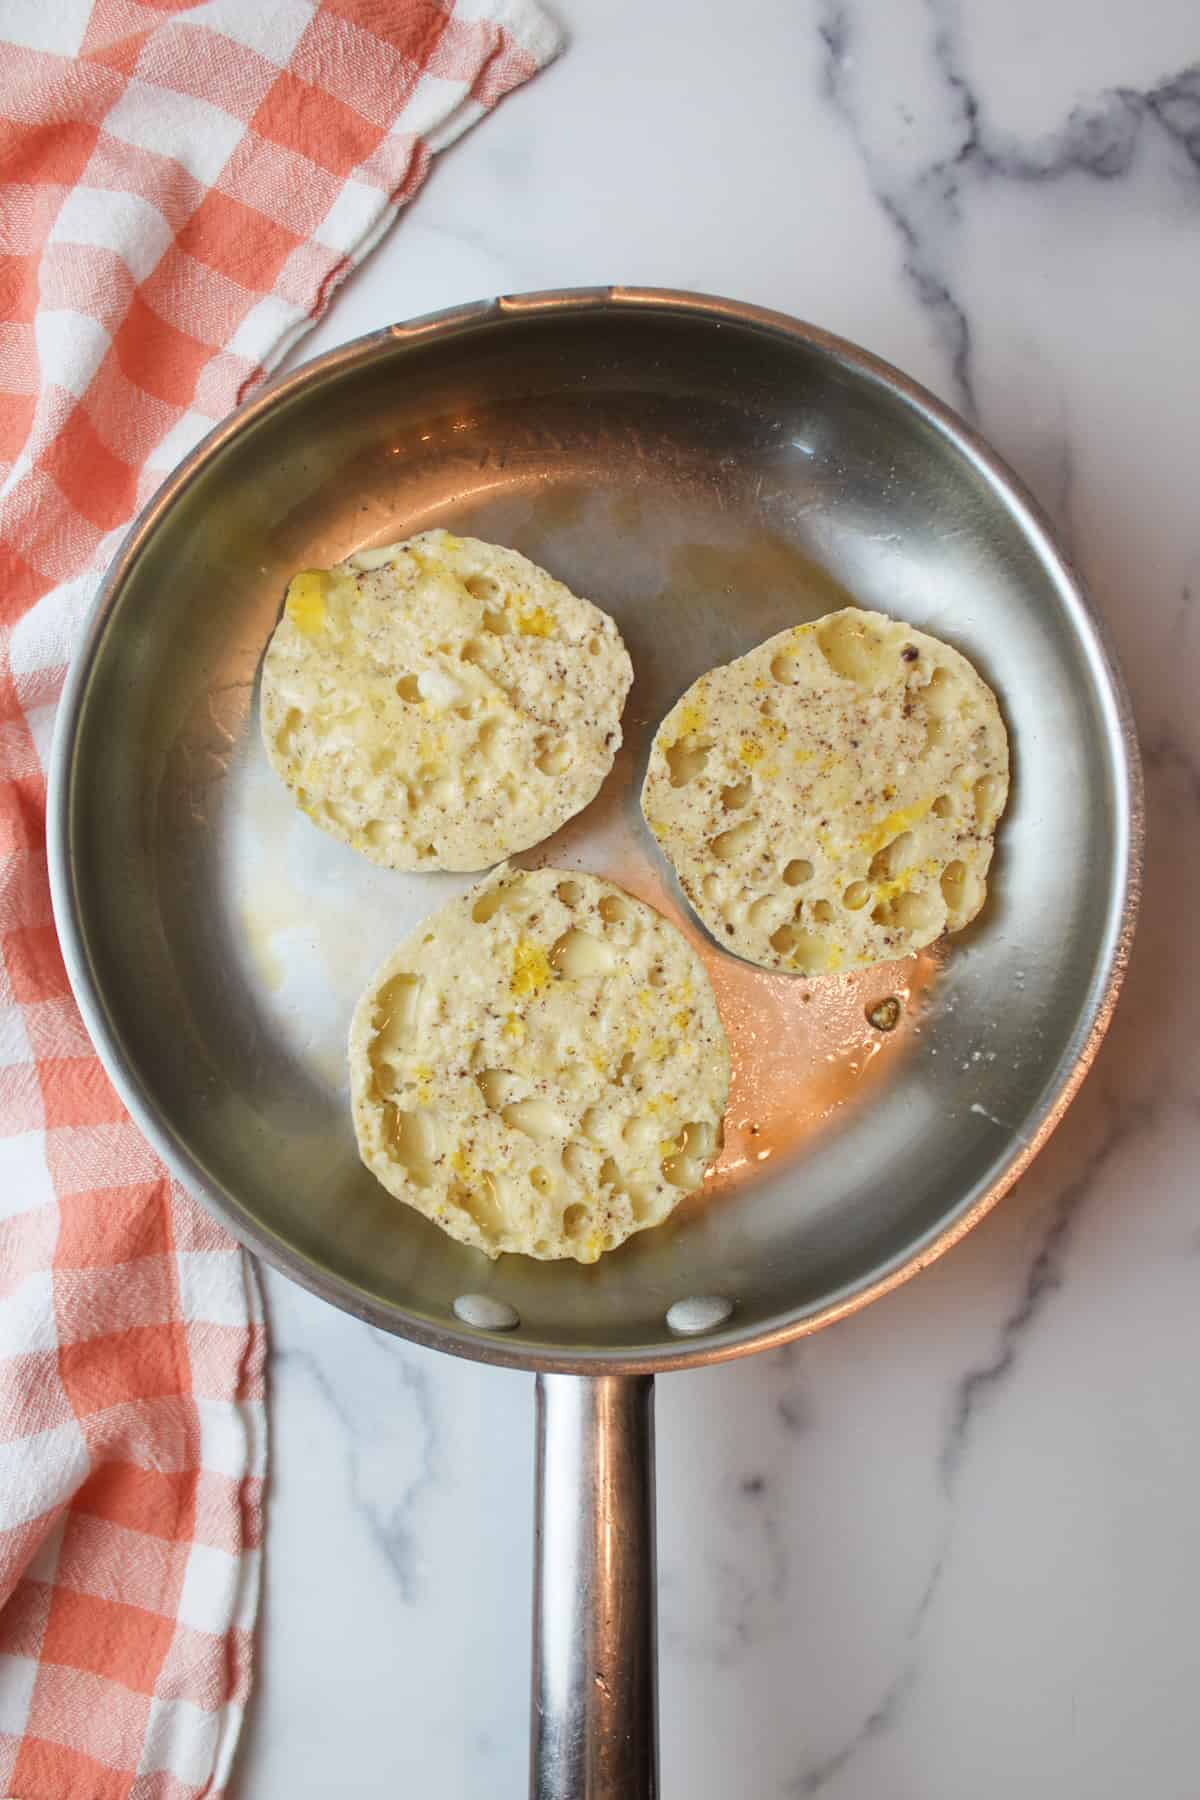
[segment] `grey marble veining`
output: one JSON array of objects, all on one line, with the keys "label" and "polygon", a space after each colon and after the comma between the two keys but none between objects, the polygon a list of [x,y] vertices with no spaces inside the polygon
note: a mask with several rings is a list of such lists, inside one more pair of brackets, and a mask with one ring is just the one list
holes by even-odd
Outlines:
[{"label": "grey marble veining", "polygon": [[[430,1374],[422,1361],[398,1354],[399,1346],[368,1328],[357,1334],[356,1355],[366,1365],[383,1355],[379,1380],[391,1402],[384,1417],[380,1419],[374,1385],[347,1384],[336,1381],[318,1352],[288,1345],[286,1332],[272,1325],[272,1365],[275,1390],[281,1395],[298,1389],[325,1414],[320,1451],[310,1439],[310,1452],[343,1460],[348,1473],[349,1503],[384,1560],[405,1605],[416,1605],[421,1595],[421,1557],[419,1533],[414,1522],[422,1495],[437,1482],[437,1415]],[[403,1465],[404,1479],[396,1481],[397,1464]]]},{"label": "grey marble veining", "polygon": [[[1200,876],[1200,516],[1194,499],[1200,460],[1200,19],[1193,0],[1083,1],[744,0],[734,16],[679,0],[563,0],[571,45],[562,60],[439,163],[425,192],[303,348],[307,354],[394,318],[498,291],[611,281],[697,287],[795,311],[872,347],[968,411],[1055,517],[1124,661],[1146,750],[1148,858],[1143,927],[1111,1038],[1064,1124],[1015,1193],[942,1263],[865,1313],[786,1351],[659,1383],[663,1788],[667,1800],[821,1795],[823,1800],[1194,1799],[1200,1569],[1200,1207],[1200,960],[1191,949]],[[238,1799],[416,1792],[453,1800],[524,1793],[532,1476],[532,1384],[393,1343],[269,1276],[274,1456],[258,1686],[233,1792]]]},{"label": "grey marble veining", "polygon": [[859,150],[873,195],[903,247],[904,271],[922,308],[934,322],[948,363],[953,400],[969,419],[978,420],[969,311],[955,290],[956,234],[976,190],[997,183],[1054,185],[1076,175],[1114,184],[1131,171],[1145,133],[1158,131],[1175,154],[1164,166],[1164,178],[1175,183],[1200,175],[1200,59],[1143,90],[1128,85],[1078,94],[1057,127],[1028,139],[993,125],[984,88],[978,86],[965,61],[963,10],[952,0],[904,0],[886,8],[825,0],[818,28],[824,49],[823,91]]}]

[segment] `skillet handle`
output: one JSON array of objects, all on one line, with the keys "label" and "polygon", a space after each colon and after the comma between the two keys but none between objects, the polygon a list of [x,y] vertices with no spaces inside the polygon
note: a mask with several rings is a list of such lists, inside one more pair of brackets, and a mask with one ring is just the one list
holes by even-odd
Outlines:
[{"label": "skillet handle", "polygon": [[583,1377],[550,1374],[537,1376],[537,1427],[531,1800],[657,1800],[658,1789],[653,1378],[648,1376]]}]

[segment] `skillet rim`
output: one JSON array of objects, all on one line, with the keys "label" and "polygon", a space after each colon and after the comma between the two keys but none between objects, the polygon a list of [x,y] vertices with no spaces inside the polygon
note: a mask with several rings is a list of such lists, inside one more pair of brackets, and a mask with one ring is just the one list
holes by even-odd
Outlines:
[{"label": "skillet rim", "polygon": [[[862,1309],[938,1260],[984,1217],[1015,1184],[1060,1123],[1099,1050],[1113,1014],[1130,956],[1141,895],[1145,824],[1141,761],[1128,691],[1108,638],[1039,503],[1012,470],[969,425],[916,381],[850,341],[783,313],[717,296],[668,289],[616,286],[541,291],[467,303],[365,334],[272,379],[210,431],[170,474],[135,519],[106,572],[65,680],[55,725],[48,784],[47,845],[53,913],[71,986],[96,1053],[139,1129],[185,1187],[239,1242],[310,1292],[379,1328],[432,1348],[488,1364],[535,1371],[589,1375],[654,1374],[720,1362],[786,1344]],[[151,1100],[111,1025],[86,951],[85,902],[77,887],[70,857],[74,753],[91,672],[129,570],[182,491],[232,438],[309,385],[380,354],[541,317],[650,312],[685,315],[800,341],[897,396],[966,458],[998,493],[1044,566],[1103,680],[1098,692],[1111,716],[1108,737],[1117,776],[1117,855],[1106,914],[1107,947],[1074,1030],[1084,1032],[1075,1060],[1052,1081],[981,1179],[945,1221],[876,1273],[761,1328],[729,1326],[689,1345],[676,1339],[629,1354],[523,1346],[520,1337],[428,1321],[372,1296],[300,1253],[246,1214],[205,1172]]]}]

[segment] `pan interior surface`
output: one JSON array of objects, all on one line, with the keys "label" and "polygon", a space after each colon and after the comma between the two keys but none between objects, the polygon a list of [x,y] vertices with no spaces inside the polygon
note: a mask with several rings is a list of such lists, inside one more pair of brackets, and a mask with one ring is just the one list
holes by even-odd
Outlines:
[{"label": "pan interior surface", "polygon": [[[185,1178],[240,1236],[318,1291],[384,1326],[483,1357],[571,1366],[662,1366],[689,1356],[664,1323],[671,1302],[694,1294],[728,1296],[734,1314],[695,1354],[707,1357],[815,1321],[934,1249],[994,1190],[1052,1115],[1103,1009],[1127,911],[1130,773],[1111,673],[1073,586],[1021,500],[924,397],[846,347],[758,314],[662,302],[478,309],[441,328],[381,334],[310,366],[224,428],[173,482],[126,549],[71,685],[57,780],[57,904],[88,1021],[134,1113]],[[291,573],[437,525],[513,545],[615,616],[636,667],[618,765],[591,807],[522,862],[581,866],[615,879],[682,921],[687,912],[641,821],[637,798],[652,730],[683,688],[708,667],[849,601],[906,619],[963,650],[998,693],[1011,737],[1014,781],[982,918],[938,951],[888,968],[814,980],[771,976],[728,958],[699,933],[731,1039],[735,1069],[725,1149],[714,1177],[670,1221],[593,1266],[483,1259],[392,1200],[357,1161],[343,1048],[352,1006],[373,969],[418,920],[473,879],[377,870],[309,823],[268,768],[256,728],[260,662]],[[463,1330],[451,1308],[465,1291],[510,1300],[522,1319],[512,1336]],[[902,1002],[898,1028],[881,1033],[865,1015],[891,995]]]}]

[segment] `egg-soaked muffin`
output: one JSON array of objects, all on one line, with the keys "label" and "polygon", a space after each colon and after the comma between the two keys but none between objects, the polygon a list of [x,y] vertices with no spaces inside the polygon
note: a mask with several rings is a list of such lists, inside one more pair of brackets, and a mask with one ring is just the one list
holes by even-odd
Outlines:
[{"label": "egg-soaked muffin", "polygon": [[968,924],[983,906],[996,826],[1007,800],[1009,776],[1008,738],[995,695],[964,656],[935,638],[879,613],[848,608],[782,633],[695,681],[663,720],[652,745],[642,799],[643,812],[692,907],[718,942],[757,965],[809,975],[896,959]]},{"label": "egg-soaked muffin", "polygon": [[434,914],[390,956],[366,989],[353,1015],[349,1051],[354,1121],[361,1158],[389,1191],[459,1240],[494,1257],[505,1251],[589,1263],[641,1230],[660,1224],[700,1182],[719,1146],[731,1072],[727,1041],[704,965],[678,929],[650,907],[597,876],[551,869],[529,872],[505,866]]},{"label": "egg-soaked muffin", "polygon": [[613,619],[514,551],[438,530],[389,546],[360,552],[329,570],[306,570],[294,576],[263,664],[261,728],[269,760],[310,819],[378,864],[405,869],[480,870],[544,839],[593,799],[621,744],[621,714],[632,677],[630,660]]}]

